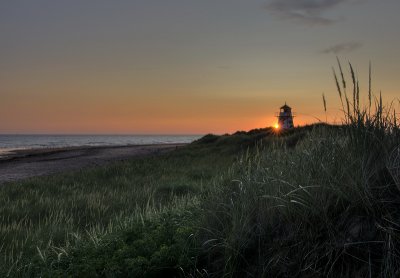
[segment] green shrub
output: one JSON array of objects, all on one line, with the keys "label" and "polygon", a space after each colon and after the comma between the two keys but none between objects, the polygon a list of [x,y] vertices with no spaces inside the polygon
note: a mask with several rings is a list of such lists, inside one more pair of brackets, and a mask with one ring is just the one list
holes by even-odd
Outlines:
[{"label": "green shrub", "polygon": [[24,269],[24,275],[37,277],[41,276],[54,277],[61,273],[66,276],[83,277],[173,277],[183,276],[184,271],[193,268],[196,248],[193,236],[198,215],[195,208],[183,212],[175,211],[170,211],[142,221],[134,220],[126,229],[92,240],[81,239],[76,241],[73,246],[67,249],[65,255],[60,257],[56,249],[48,248],[46,257],[39,255],[34,256],[30,267]]}]

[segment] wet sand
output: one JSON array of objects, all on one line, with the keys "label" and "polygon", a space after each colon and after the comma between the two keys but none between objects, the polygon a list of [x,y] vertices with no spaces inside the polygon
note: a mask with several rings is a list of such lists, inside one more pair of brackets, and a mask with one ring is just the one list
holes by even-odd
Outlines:
[{"label": "wet sand", "polygon": [[20,180],[32,177],[50,175],[63,172],[67,172],[100,165],[105,165],[112,162],[126,160],[131,158],[152,155],[156,155],[168,152],[186,144],[160,144],[158,145],[145,145],[102,147],[78,147],[70,148],[48,149],[20,150],[16,151],[8,156],[0,159],[0,184],[7,182]]}]

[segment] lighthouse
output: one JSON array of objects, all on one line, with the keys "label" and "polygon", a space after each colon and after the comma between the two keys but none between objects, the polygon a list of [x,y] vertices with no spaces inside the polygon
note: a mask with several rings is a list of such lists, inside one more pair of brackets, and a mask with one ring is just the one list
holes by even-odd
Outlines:
[{"label": "lighthouse", "polygon": [[280,106],[280,111],[278,115],[277,114],[278,122],[278,128],[283,129],[283,130],[290,129],[294,127],[293,120],[294,115],[292,113],[292,108],[286,104],[286,101],[285,103],[281,108]]}]

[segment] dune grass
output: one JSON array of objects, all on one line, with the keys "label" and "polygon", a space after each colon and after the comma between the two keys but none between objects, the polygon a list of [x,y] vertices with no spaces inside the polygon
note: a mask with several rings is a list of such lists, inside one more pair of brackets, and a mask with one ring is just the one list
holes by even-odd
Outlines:
[{"label": "dune grass", "polygon": [[319,128],[315,129],[293,148],[286,148],[278,143],[256,155],[243,156],[225,183],[215,187],[203,204],[203,217],[202,228],[199,232],[199,241],[203,243],[202,257],[211,277],[398,277],[400,268],[400,254],[399,213],[400,199],[399,184],[394,181],[399,176],[387,168],[392,162],[390,156],[386,155],[392,148],[386,150],[370,145],[360,146],[348,137],[344,128],[336,129]]},{"label": "dune grass", "polygon": [[5,184],[0,187],[0,276],[19,274],[24,275],[31,272],[30,260],[36,256],[43,257],[52,254],[65,254],[61,251],[81,240],[88,240],[110,234],[124,228],[132,223],[140,222],[172,209],[180,210],[187,205],[192,205],[209,185],[211,180],[228,169],[241,151],[245,151],[258,139],[253,135],[240,134],[234,137],[209,135],[195,143],[160,156],[137,158],[128,161],[66,174],[34,178],[24,181]]}]

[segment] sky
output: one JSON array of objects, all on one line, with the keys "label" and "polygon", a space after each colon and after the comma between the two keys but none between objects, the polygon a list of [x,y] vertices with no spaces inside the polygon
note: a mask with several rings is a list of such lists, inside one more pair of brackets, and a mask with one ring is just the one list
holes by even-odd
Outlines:
[{"label": "sky", "polygon": [[[340,123],[342,116],[331,67],[336,65],[336,55],[340,60],[349,79],[348,61],[352,63],[357,73],[364,99],[368,88],[368,64],[372,64],[372,87],[375,94],[381,91],[386,102],[399,97],[400,47],[400,0],[136,0],[63,0],[15,0],[0,2],[0,133],[149,134],[187,134],[226,133],[275,125],[275,114],[286,101],[296,114],[295,125],[301,125],[327,119],[331,123]],[[325,114],[322,102],[323,92],[327,101],[327,113]]]}]

